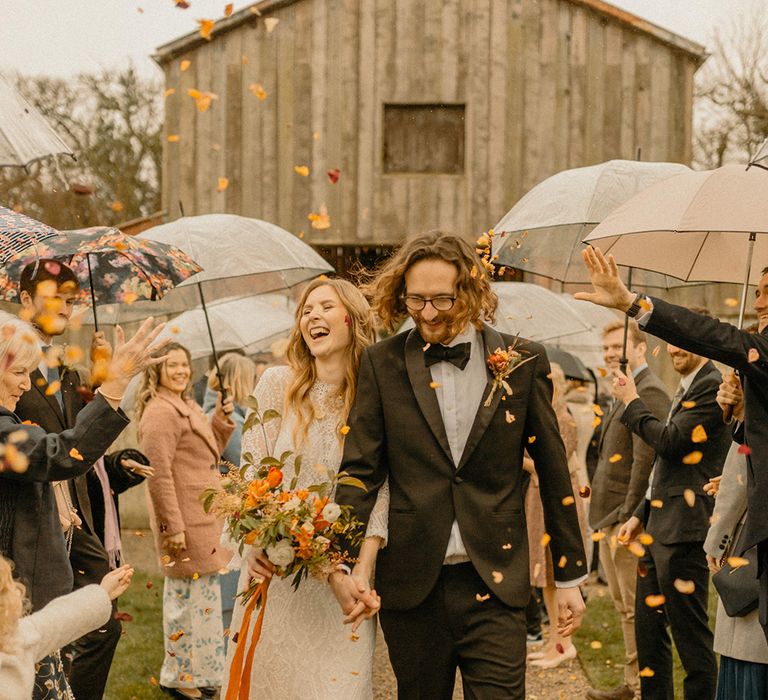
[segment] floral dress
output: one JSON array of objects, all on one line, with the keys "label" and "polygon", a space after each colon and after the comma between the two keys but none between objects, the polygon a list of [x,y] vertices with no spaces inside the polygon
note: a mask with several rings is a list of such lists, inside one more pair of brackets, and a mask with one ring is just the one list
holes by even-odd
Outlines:
[{"label": "floral dress", "polygon": [[[341,698],[345,700],[368,699],[372,697],[372,668],[376,631],[375,620],[365,621],[353,636],[350,625],[343,625],[343,615],[329,584],[310,577],[303,581],[297,590],[293,589],[290,578],[282,579],[275,577],[270,583],[261,637],[255,652],[250,691],[250,698],[261,700],[327,700]],[[339,469],[342,455],[342,445],[339,437],[342,403],[332,386],[317,381],[309,392],[317,414],[299,451],[303,458],[297,489],[328,480],[327,468]],[[287,450],[295,451],[293,437],[295,417],[284,405],[285,393],[293,374],[289,367],[275,367],[266,371],[257,385],[255,394],[261,411],[274,408],[283,418],[266,423],[267,443],[259,425],[242,436],[242,452],[251,452],[256,462],[266,454],[279,454]],[[367,528],[366,536],[379,536],[386,542],[389,498],[388,484],[380,491]],[[232,621],[230,639],[240,630],[245,608],[237,601]],[[249,579],[244,556],[238,587],[239,592],[246,588]],[[286,466],[285,476],[288,483],[293,476],[292,457]],[[229,643],[227,662],[228,669],[237,645]],[[222,697],[226,694],[226,679]]]}]

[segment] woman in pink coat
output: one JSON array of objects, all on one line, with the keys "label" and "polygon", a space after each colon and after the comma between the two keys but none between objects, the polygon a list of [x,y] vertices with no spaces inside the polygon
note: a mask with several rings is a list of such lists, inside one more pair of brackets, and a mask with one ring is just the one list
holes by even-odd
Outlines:
[{"label": "woman in pink coat", "polygon": [[220,476],[218,465],[220,455],[235,427],[229,416],[233,409],[231,397],[223,403],[219,400],[210,420],[187,394],[190,385],[191,359],[187,349],[172,342],[162,349],[167,355],[166,361],[145,371],[136,407],[141,449],[150,461],[155,473],[148,480],[154,534],[164,576],[163,607],[165,655],[160,677],[160,686],[176,698],[198,698],[221,685],[225,655],[218,573],[229,561],[231,554],[219,545],[224,522],[203,510],[199,495],[206,489],[217,486]]}]

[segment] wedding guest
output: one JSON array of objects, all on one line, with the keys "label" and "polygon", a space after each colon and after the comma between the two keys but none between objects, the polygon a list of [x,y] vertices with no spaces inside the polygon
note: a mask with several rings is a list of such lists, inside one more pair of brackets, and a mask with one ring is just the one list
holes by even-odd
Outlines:
[{"label": "wedding guest", "polygon": [[[33,610],[38,610],[54,598],[72,592],[73,574],[51,482],[64,481],[85,473],[130,421],[119,408],[120,398],[131,377],[153,361],[149,357],[150,345],[163,325],[150,332],[152,322],[150,318],[130,341],[125,343],[120,330],[113,356],[107,368],[108,377],[92,401],[76,417],[73,428],[56,433],[49,433],[29,421],[24,422],[14,413],[20,396],[31,389],[30,375],[38,365],[41,356],[34,330],[21,320],[8,321],[0,328],[0,441],[5,444],[4,470],[0,470],[0,553],[15,562],[16,573],[28,592]],[[41,660],[33,697],[68,697],[69,685],[65,677],[60,653],[56,652]]]},{"label": "wedding guest", "polygon": [[[20,418],[40,425],[46,432],[56,433],[74,426],[76,417],[86,405],[87,392],[83,391],[83,382],[77,371],[71,366],[63,347],[54,343],[55,339],[66,331],[79,290],[79,284],[74,272],[56,260],[41,259],[27,265],[22,271],[19,279],[21,310],[19,314],[33,325],[38,345],[46,355],[31,372],[32,389],[22,394],[15,411]],[[96,531],[88,488],[92,481],[100,481],[96,471],[105,477],[100,464],[94,463],[94,472],[90,470],[56,486],[62,524],[65,528],[75,588],[99,582],[115,562],[114,551],[111,559]],[[64,656],[67,673],[74,694],[80,699],[102,698],[113,656],[121,635],[121,622],[113,617],[102,629],[75,641]],[[91,350],[91,360],[102,364],[109,361],[112,349],[103,332],[94,333]],[[130,470],[137,465],[120,453],[112,453],[104,458],[111,468]],[[98,483],[96,505],[105,503],[104,488]]]},{"label": "wedding guest", "polygon": [[[768,500],[768,462],[765,427],[768,422],[768,364],[766,360],[768,353],[768,268],[763,268],[755,293],[754,309],[758,319],[758,333],[752,333],[653,297],[631,292],[620,279],[617,266],[612,256],[605,257],[598,248],[587,248],[583,254],[594,291],[578,293],[577,297],[606,307],[618,309],[639,320],[649,332],[677,346],[737,369],[741,375],[734,382],[742,381],[744,389],[744,419],[733,437],[748,448],[747,459],[751,478],[748,484],[748,514],[743,544],[745,550],[757,545],[760,576],[760,606],[765,610],[768,605],[768,519],[764,517],[765,504]],[[768,617],[762,617],[761,623],[768,636]]]},{"label": "wedding guest", "polygon": [[[620,546],[617,539],[620,528],[636,510],[644,497],[655,455],[654,449],[631,431],[621,420],[626,406],[620,401],[615,401],[602,420],[598,462],[593,478],[589,519],[592,530],[600,532],[599,557],[615,608],[620,618],[625,652],[623,684],[610,690],[590,688],[586,696],[592,700],[631,700],[638,694],[640,683],[635,630],[635,608],[637,573],[637,557],[625,547]],[[652,415],[663,421],[669,411],[670,403],[664,384],[649,370],[646,359],[647,347],[646,337],[634,322],[630,322],[626,342],[626,356],[640,396]],[[611,372],[618,370],[623,348],[624,322],[617,320],[603,328],[603,349],[606,368]]]},{"label": "wedding guest", "polygon": [[[256,462],[268,455],[278,455],[287,450],[302,455],[304,468],[298,473],[297,490],[328,480],[327,469],[338,470],[345,438],[342,430],[357,391],[357,376],[361,352],[374,341],[373,316],[364,295],[348,281],[336,279],[318,279],[308,284],[299,301],[287,351],[288,365],[273,367],[265,371],[254,392],[261,411],[276,410],[281,417],[250,429],[243,437],[243,452],[251,452]],[[290,579],[272,578],[274,567],[263,552],[249,548],[243,564],[239,590],[245,590],[250,578],[271,578],[261,637],[253,658],[249,697],[255,700],[282,700],[286,698],[339,698],[359,700],[372,698],[373,661],[376,627],[372,620],[364,620],[352,636],[343,623],[336,597],[328,583],[309,577],[295,590]],[[377,501],[358,560],[349,578],[369,588],[378,549],[386,543],[388,498],[386,486]],[[232,626],[243,640],[248,636],[241,628],[244,606],[236,605]],[[290,482],[296,474],[291,457],[284,472],[284,480]],[[238,679],[229,678],[226,691],[232,693]],[[229,644],[228,659],[234,655],[237,644]]]},{"label": "wedding guest", "polygon": [[[639,667],[652,669],[654,674],[640,677],[643,700],[665,700],[674,696],[673,661],[669,629],[685,670],[684,697],[688,700],[713,700],[716,686],[716,660],[712,650],[713,636],[708,624],[709,576],[703,546],[712,511],[712,502],[702,488],[711,478],[720,475],[731,438],[716,400],[721,374],[711,361],[668,343],[667,349],[674,368],[680,377],[669,414],[663,419],[656,418],[640,397],[632,378],[618,372],[614,382],[614,397],[626,407],[620,421],[657,453],[645,497],[635,512],[620,529],[618,538],[621,545],[628,545],[644,531],[651,537],[639,562],[646,575],[637,578],[635,622]],[[646,601],[660,595],[664,597],[663,605],[651,607]],[[692,588],[680,590],[679,581]]]},{"label": "wedding guest", "polygon": [[[11,700],[32,697],[35,683],[35,664],[71,641],[106,623],[112,612],[112,602],[128,588],[134,571],[127,565],[106,574],[99,585],[90,585],[54,599],[35,613],[24,615],[30,604],[25,598],[26,592],[23,584],[13,579],[11,562],[0,555],[0,698]],[[73,697],[62,693],[61,698]]]},{"label": "wedding guest", "polygon": [[[541,542],[546,532],[538,478],[533,460],[526,456],[523,469],[531,470],[531,483],[525,495],[525,510],[528,529],[529,563],[531,574],[531,585],[541,589],[549,620],[554,621],[558,616],[555,580],[555,565],[549,545],[542,547]],[[552,404],[557,418],[559,431],[564,443],[571,479],[571,484],[574,494],[578,494],[580,487],[577,457],[577,434],[576,425],[565,401],[566,379],[559,365],[551,363],[553,390]],[[559,634],[555,625],[551,622],[548,640],[542,649],[527,655],[534,667],[547,669],[556,667],[575,658],[578,652],[570,637]],[[576,508],[583,541],[586,525],[582,499],[577,496],[572,505]]]},{"label": "wedding guest", "polygon": [[221,611],[221,595],[217,572],[229,562],[231,554],[219,544],[224,522],[214,515],[205,512],[199,497],[205,488],[215,488],[220,481],[219,463],[221,452],[234,429],[232,396],[218,402],[210,421],[190,396],[191,358],[187,349],[175,342],[163,347],[167,359],[145,371],[135,405],[135,418],[139,423],[139,437],[142,451],[149,459],[155,473],[148,478],[152,528],[164,578],[163,601],[163,625],[165,652],[159,686],[177,698],[199,698],[221,686],[224,658],[224,642]]},{"label": "wedding guest", "polygon": [[[220,470],[225,475],[231,466],[240,468],[241,442],[242,430],[246,413],[246,401],[253,392],[256,385],[256,365],[252,360],[238,353],[226,353],[219,360],[219,365],[227,392],[231,393],[233,401],[233,411],[230,417],[235,427],[221,455]],[[227,645],[231,633],[230,628],[240,570],[234,569],[220,575],[222,607],[222,620],[225,633],[225,645]],[[220,387],[218,374],[214,371],[209,373],[207,388],[203,404],[203,410],[209,417],[213,415],[219,395]]]},{"label": "wedding guest", "polygon": [[[416,328],[383,340],[363,351],[355,405],[350,416],[341,469],[363,482],[368,490],[340,486],[337,502],[353,506],[356,516],[367,523],[383,483],[390,483],[389,544],[378,554],[376,586],[382,600],[381,621],[401,697],[451,697],[458,666],[467,697],[525,698],[525,608],[530,596],[526,530],[523,516],[522,457],[527,448],[537,467],[546,523],[554,558],[565,566],[556,568],[560,634],[568,635],[578,627],[585,607],[578,586],[586,576],[585,558],[575,508],[563,506],[563,499],[573,497],[565,452],[551,404],[550,366],[542,345],[499,333],[483,321],[493,322],[497,301],[473,244],[458,236],[435,231],[409,239],[384,265],[372,285],[373,310],[391,332],[410,314]],[[354,596],[357,592],[343,572],[334,572],[331,585]]]}]

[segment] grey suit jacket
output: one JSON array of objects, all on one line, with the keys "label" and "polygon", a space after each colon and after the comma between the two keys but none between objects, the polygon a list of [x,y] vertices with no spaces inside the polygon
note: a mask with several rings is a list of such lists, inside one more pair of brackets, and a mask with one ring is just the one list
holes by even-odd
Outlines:
[{"label": "grey suit jacket", "polygon": [[[654,450],[638,436],[633,434],[621,421],[625,408],[624,404],[617,401],[607,415],[603,417],[604,424],[600,442],[598,462],[592,482],[592,496],[589,514],[590,526],[595,530],[624,522],[632,516],[644,497],[655,456]],[[659,379],[646,367],[636,376],[635,381],[640,398],[654,416],[664,421],[669,413],[671,402],[665,387]]]}]

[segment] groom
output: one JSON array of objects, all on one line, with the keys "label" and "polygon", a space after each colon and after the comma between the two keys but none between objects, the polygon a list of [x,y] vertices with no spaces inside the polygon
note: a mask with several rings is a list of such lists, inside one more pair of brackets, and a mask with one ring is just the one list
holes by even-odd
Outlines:
[{"label": "groom", "polygon": [[[527,533],[523,506],[522,459],[526,449],[536,464],[557,583],[561,633],[570,634],[579,626],[584,607],[578,585],[586,576],[585,558],[563,444],[551,403],[550,367],[542,345],[500,334],[481,320],[492,320],[497,302],[473,245],[456,236],[432,232],[406,242],[373,283],[373,310],[391,331],[409,314],[416,327],[369,347],[362,356],[355,404],[351,413],[341,469],[364,483],[368,490],[341,486],[336,501],[353,506],[357,517],[366,524],[380,487],[389,478],[390,497],[388,545],[379,554],[375,581],[382,605],[380,616],[401,698],[451,698],[458,665],[466,698],[525,698],[526,625],[524,609],[530,597]],[[490,371],[487,359],[493,352],[513,347],[513,359]],[[330,578],[338,598],[355,587],[341,570]]]}]

